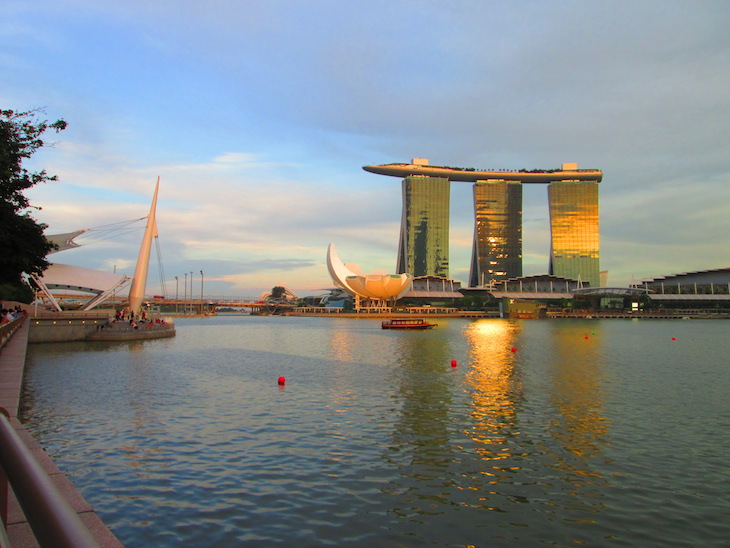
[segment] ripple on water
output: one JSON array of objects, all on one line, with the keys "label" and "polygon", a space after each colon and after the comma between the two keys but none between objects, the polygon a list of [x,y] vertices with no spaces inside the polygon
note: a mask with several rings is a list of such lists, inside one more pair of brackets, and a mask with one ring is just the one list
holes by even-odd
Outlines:
[{"label": "ripple on water", "polygon": [[[727,445],[720,433],[727,430],[730,407],[724,393],[730,375],[724,361],[730,347],[723,322],[682,322],[682,341],[668,349],[661,344],[678,325],[659,322],[591,322],[598,335],[586,341],[581,322],[447,321],[432,333],[383,333],[377,323],[289,318],[216,318],[180,322],[175,340],[133,347],[40,345],[29,347],[25,419],[29,428],[128,547],[283,545],[381,546],[668,545],[721,545],[730,535],[725,518],[729,513]],[[281,374],[289,380],[283,389],[275,381]],[[691,377],[683,364],[693,363]]]}]

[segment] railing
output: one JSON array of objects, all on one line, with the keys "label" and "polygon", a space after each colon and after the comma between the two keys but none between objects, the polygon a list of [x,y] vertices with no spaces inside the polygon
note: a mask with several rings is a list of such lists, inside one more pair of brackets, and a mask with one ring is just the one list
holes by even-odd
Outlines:
[{"label": "railing", "polygon": [[[3,525],[7,527],[7,504],[8,482],[10,483],[37,541],[42,548],[99,548],[100,546],[78,516],[63,497],[10,423],[8,413],[4,408],[0,408],[0,507],[3,512]],[[5,542],[7,537],[3,535]]]},{"label": "railing", "polygon": [[0,325],[0,349],[2,349],[15,332],[23,323],[27,315],[22,315],[10,322]]}]

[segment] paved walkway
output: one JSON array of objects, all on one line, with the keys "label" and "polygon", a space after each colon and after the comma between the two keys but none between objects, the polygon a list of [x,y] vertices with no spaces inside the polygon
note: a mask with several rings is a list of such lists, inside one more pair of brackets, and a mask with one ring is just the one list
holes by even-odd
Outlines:
[{"label": "paved walkway", "polygon": [[[17,419],[21,395],[30,320],[28,318],[0,351],[0,406],[4,407],[11,415],[10,422],[29,448],[38,462],[48,474],[50,478],[102,547],[109,548],[123,548],[122,544],[104,524],[91,507]],[[12,547],[31,548],[39,546],[23,513],[11,489],[8,488],[8,517],[7,532]]]}]

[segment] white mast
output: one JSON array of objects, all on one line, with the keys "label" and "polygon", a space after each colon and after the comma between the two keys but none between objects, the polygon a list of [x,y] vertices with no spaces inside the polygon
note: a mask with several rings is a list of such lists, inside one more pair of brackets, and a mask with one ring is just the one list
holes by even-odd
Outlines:
[{"label": "white mast", "polygon": [[147,223],[139,253],[136,266],[133,280],[129,292],[129,305],[130,311],[137,313],[141,307],[145,292],[149,261],[152,239],[158,236],[156,222],[156,207],[160,177],[158,176],[150,211],[147,217]]}]

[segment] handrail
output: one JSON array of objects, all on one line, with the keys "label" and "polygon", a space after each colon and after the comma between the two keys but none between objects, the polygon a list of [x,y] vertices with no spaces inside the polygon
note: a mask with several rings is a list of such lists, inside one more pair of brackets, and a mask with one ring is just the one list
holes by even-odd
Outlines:
[{"label": "handrail", "polygon": [[[9,414],[5,409],[0,407],[0,463],[9,481],[38,542],[42,548],[100,548],[100,544],[96,541],[82,521],[63,497],[22,440],[9,421]],[[6,497],[7,487],[0,486],[5,491],[1,494]]]},{"label": "handrail", "polygon": [[27,316],[25,313],[10,322],[2,324],[0,324],[0,350],[8,342],[15,332],[23,323]]}]

